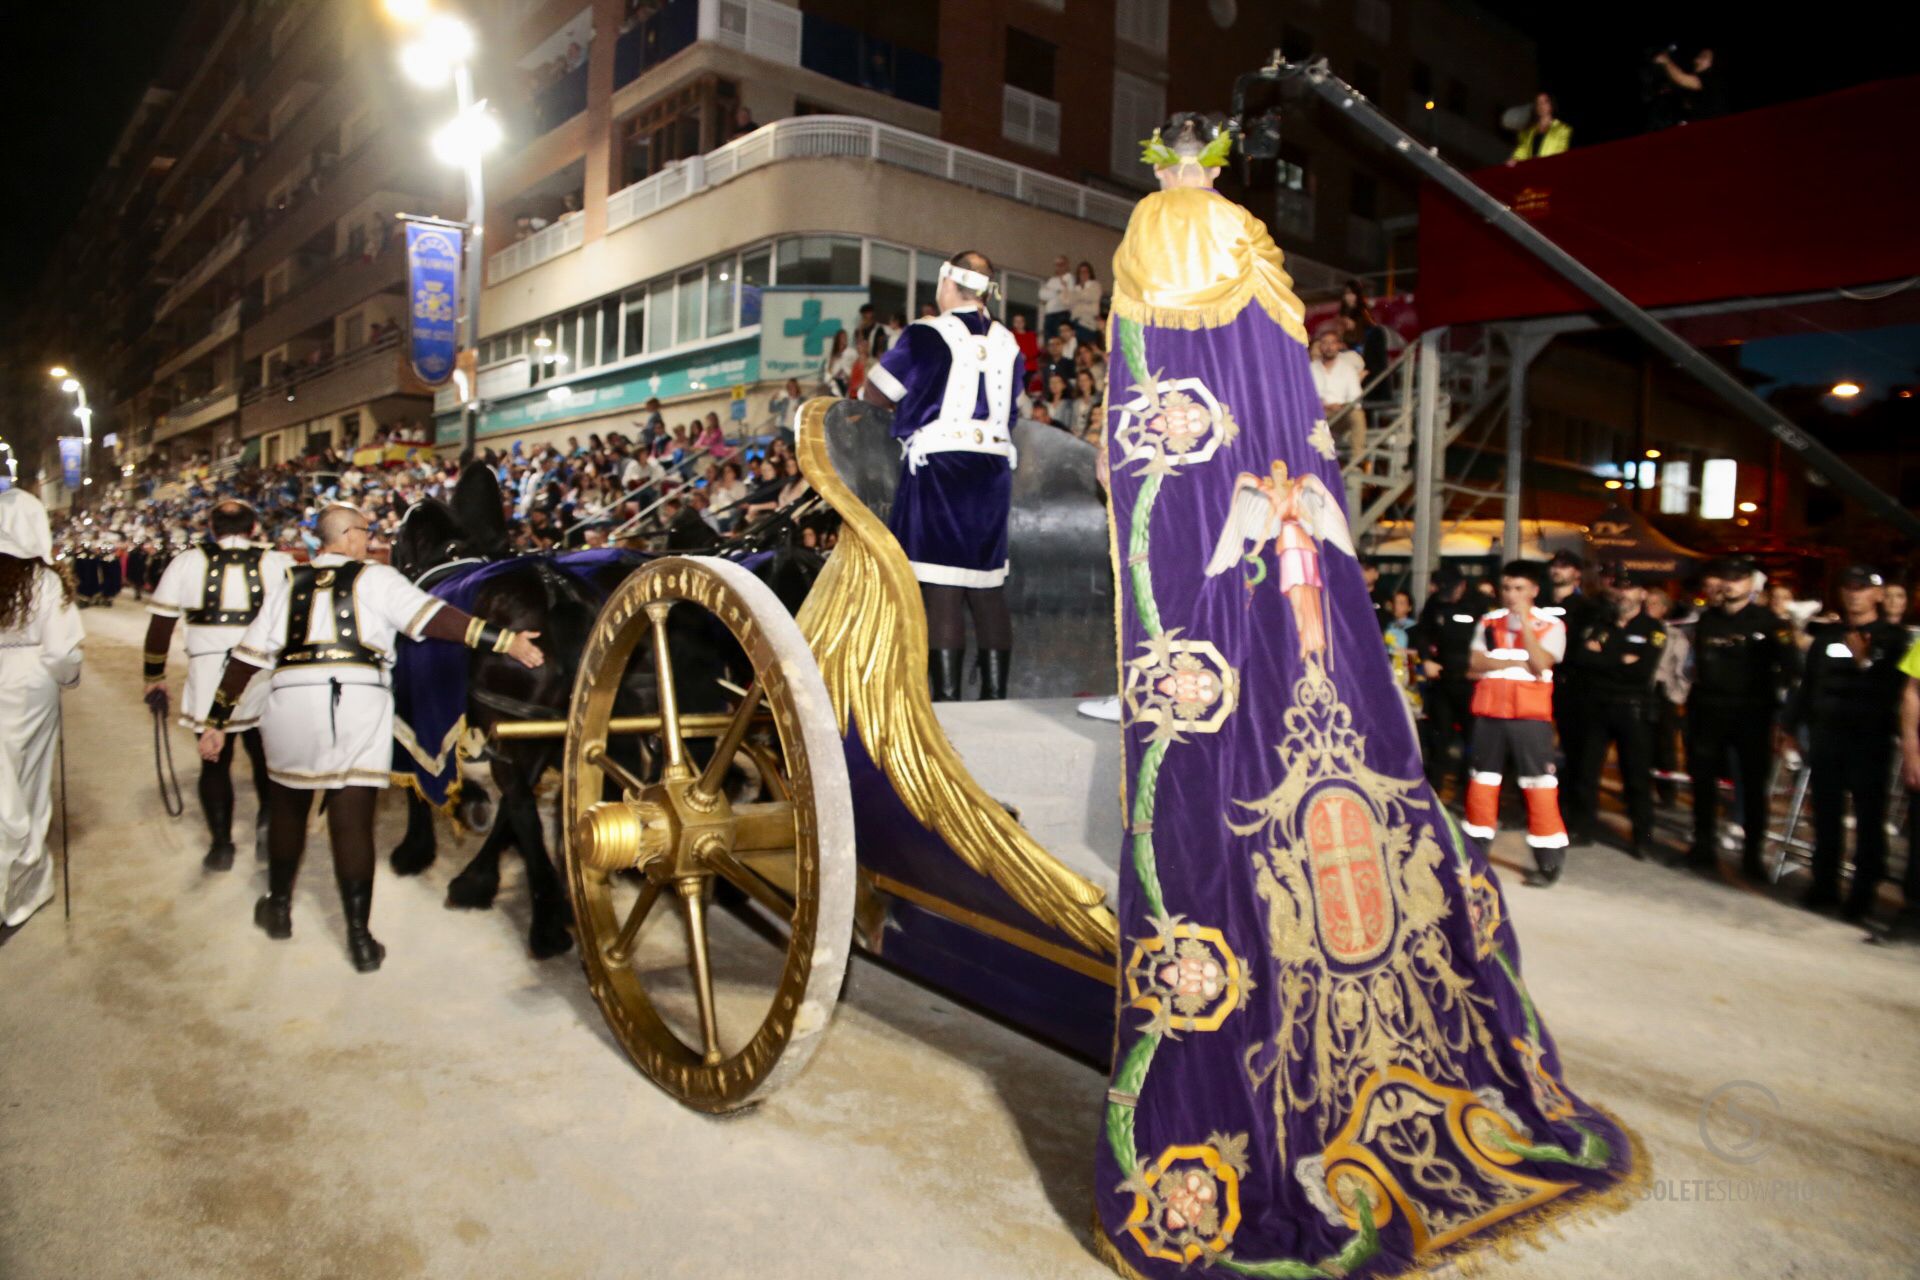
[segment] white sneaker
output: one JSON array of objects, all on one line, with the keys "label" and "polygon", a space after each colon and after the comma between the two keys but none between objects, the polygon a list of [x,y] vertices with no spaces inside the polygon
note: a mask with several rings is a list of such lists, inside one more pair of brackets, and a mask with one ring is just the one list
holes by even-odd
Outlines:
[{"label": "white sneaker", "polygon": [[1119,695],[1114,695],[1106,698],[1096,699],[1079,703],[1077,707],[1078,714],[1093,719],[1108,722],[1117,723],[1121,721],[1121,708]]}]

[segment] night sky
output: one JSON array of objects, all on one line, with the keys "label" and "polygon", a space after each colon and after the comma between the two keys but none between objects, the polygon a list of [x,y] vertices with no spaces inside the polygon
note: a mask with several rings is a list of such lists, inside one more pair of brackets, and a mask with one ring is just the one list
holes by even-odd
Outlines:
[{"label": "night sky", "polygon": [[0,4],[0,47],[6,50],[7,65],[0,75],[0,117],[10,121],[10,155],[0,169],[0,320],[33,287],[49,254],[114,144],[153,73],[183,4],[181,0],[93,0],[67,5],[17,0]]}]

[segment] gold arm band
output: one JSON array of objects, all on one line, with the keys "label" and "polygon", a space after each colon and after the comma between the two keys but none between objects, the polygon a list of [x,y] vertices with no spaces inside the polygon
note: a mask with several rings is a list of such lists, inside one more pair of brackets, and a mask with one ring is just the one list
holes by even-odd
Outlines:
[{"label": "gold arm band", "polygon": [[468,648],[478,648],[482,630],[486,625],[484,619],[476,616],[469,619],[463,643]]},{"label": "gold arm band", "polygon": [[167,661],[168,655],[167,651],[163,650],[161,651],[143,651],[143,659],[149,663],[158,663],[163,664]]},{"label": "gold arm band", "polygon": [[507,653],[519,633],[510,629],[501,628],[498,637],[494,640],[493,651],[497,653]]}]

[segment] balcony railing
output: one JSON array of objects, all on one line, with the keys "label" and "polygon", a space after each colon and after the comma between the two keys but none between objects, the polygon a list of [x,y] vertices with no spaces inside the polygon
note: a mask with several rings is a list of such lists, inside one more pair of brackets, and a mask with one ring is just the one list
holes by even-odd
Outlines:
[{"label": "balcony railing", "polygon": [[526,271],[564,253],[579,249],[584,242],[584,220],[580,212],[576,212],[562,217],[551,225],[490,257],[487,266],[487,284],[494,284]]},{"label": "balcony railing", "polygon": [[159,320],[192,295],[239,255],[248,242],[249,224],[244,219],[180,280],[165,293],[155,308],[154,319]]},{"label": "balcony railing", "polygon": [[724,46],[784,65],[799,65],[801,61],[802,35],[802,16],[797,8],[770,0],[716,0],[711,6],[711,29],[701,31],[702,37]]},{"label": "balcony railing", "polygon": [[180,242],[208,211],[215,207],[239,182],[245,171],[245,160],[236,156],[225,172],[213,181],[191,210],[181,217],[164,235],[155,256],[163,260]]},{"label": "balcony railing", "polygon": [[155,368],[154,375],[155,380],[167,378],[239,334],[245,299],[237,297],[234,302],[216,316],[205,333]]},{"label": "balcony railing", "polygon": [[239,397],[236,388],[230,384],[223,384],[207,394],[174,408],[164,416],[156,433],[156,440],[164,440],[231,415],[239,406]]},{"label": "balcony railing", "polygon": [[386,396],[398,394],[426,395],[426,391],[403,370],[404,355],[401,336],[397,333],[315,364],[287,369],[272,383],[249,390],[241,400],[243,436],[250,437],[265,431],[331,414]]},{"label": "balcony railing", "polygon": [[[814,158],[872,159],[1055,212],[1124,230],[1135,202],[894,126],[851,117],[809,116],[774,122],[705,155],[657,173],[608,197],[607,230],[617,229],[756,168],[779,161]],[[507,276],[493,274],[490,265],[489,283]]]}]

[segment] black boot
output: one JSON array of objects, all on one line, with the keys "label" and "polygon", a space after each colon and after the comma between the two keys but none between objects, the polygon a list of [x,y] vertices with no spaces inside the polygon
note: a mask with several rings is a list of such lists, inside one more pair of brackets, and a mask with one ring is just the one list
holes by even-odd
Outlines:
[{"label": "black boot", "polygon": [[380,969],[386,949],[368,931],[372,896],[371,881],[351,882],[341,881],[339,885],[346,923],[346,933],[350,960],[357,971],[365,973]]},{"label": "black boot", "polygon": [[203,869],[218,873],[230,870],[234,862],[236,850],[231,838],[232,806],[231,798],[209,798],[202,796],[202,803],[211,836],[211,843],[203,861]]},{"label": "black boot", "polygon": [[274,940],[285,940],[291,938],[290,897],[271,893],[257,900],[254,912],[254,923]]},{"label": "black boot", "polygon": [[986,650],[979,653],[977,663],[980,679],[980,700],[1004,700],[1007,696],[1008,671],[1010,655],[1009,650]]},{"label": "black boot", "polygon": [[1538,848],[1533,851],[1538,869],[1527,878],[1527,883],[1535,887],[1551,887],[1560,879],[1565,866],[1566,850],[1559,848]]},{"label": "black boot", "polygon": [[935,649],[930,651],[929,664],[930,695],[933,702],[960,701],[962,692],[962,678],[964,649]]}]

